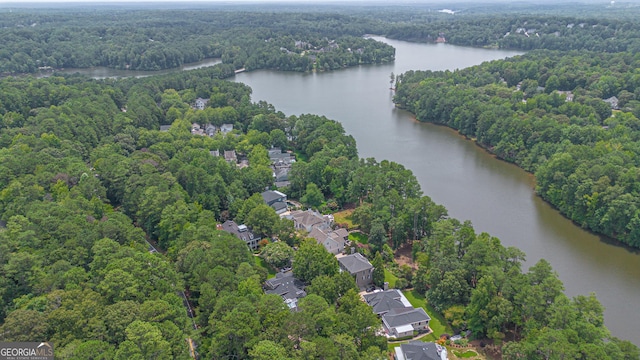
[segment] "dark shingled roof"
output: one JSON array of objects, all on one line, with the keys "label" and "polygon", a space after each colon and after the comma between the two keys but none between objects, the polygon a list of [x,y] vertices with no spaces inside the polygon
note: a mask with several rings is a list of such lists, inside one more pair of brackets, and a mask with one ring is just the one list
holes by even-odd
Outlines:
[{"label": "dark shingled roof", "polygon": [[409,343],[401,345],[401,350],[404,355],[406,360],[441,360],[441,356],[442,348],[440,345],[430,342],[413,341]]},{"label": "dark shingled roof", "polygon": [[283,199],[287,196],[281,192],[268,190],[269,191],[265,191],[261,194],[264,200],[267,205],[272,205],[272,204],[280,199]]},{"label": "dark shingled roof", "polygon": [[362,271],[373,268],[371,264],[363,255],[359,253],[355,253],[350,255],[339,258],[338,260],[342,267],[352,274],[355,274]]},{"label": "dark shingled roof", "polygon": [[403,308],[408,307],[401,301],[401,297],[399,291],[394,289],[370,294],[366,294],[363,296],[366,303],[372,307],[374,313],[378,314],[378,315],[386,313],[392,309],[399,308]]},{"label": "dark shingled roof", "polygon": [[423,308],[394,308],[389,311],[383,315],[383,320],[388,326],[392,327],[396,327],[415,323],[423,321],[428,321],[431,319],[428,315]]},{"label": "dark shingled roof", "polygon": [[306,293],[303,289],[303,283],[293,277],[293,273],[289,271],[285,273],[277,273],[275,278],[270,279],[265,282],[265,294],[275,294],[280,296],[284,299],[295,299],[305,297]]}]

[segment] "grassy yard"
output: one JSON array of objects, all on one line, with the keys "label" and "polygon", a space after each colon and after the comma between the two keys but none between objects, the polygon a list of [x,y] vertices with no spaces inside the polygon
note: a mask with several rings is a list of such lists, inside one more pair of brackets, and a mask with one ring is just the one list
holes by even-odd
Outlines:
[{"label": "grassy yard", "polygon": [[364,244],[367,244],[368,242],[368,237],[366,234],[358,232],[352,232],[350,233],[349,234],[349,240]]},{"label": "grassy yard", "polygon": [[[447,350],[450,359],[453,356],[454,359],[466,359],[464,358],[472,359],[483,360],[487,358],[473,350],[461,350],[453,349],[447,346]],[[404,342],[392,343],[388,343],[387,349],[390,353],[394,353],[395,351],[394,349],[402,344],[408,343],[410,341],[402,341]],[[433,340],[428,340],[428,337],[425,337],[419,340],[428,342]]]},{"label": "grassy yard", "polygon": [[384,281],[389,283],[389,289],[393,289],[395,287],[396,281],[399,279],[390,271],[386,269],[385,270],[385,276]]},{"label": "grassy yard", "polygon": [[266,263],[264,259],[259,256],[254,256],[256,264],[257,265],[264,268],[268,271],[268,275],[267,278],[269,279],[275,277],[276,271],[270,266]]},{"label": "grassy yard", "polygon": [[354,225],[352,219],[351,220],[351,215],[353,211],[354,210],[350,209],[348,210],[344,210],[333,214],[334,218],[334,222],[337,224],[346,224],[348,228],[349,229],[353,229]]},{"label": "grassy yard", "polygon": [[429,325],[433,331],[432,333],[422,338],[423,341],[433,341],[438,340],[439,336],[444,333],[452,334],[453,332],[452,328],[448,326],[443,316],[435,311],[426,301],[425,296],[414,290],[410,291],[403,291],[403,293],[409,302],[415,307],[420,307],[424,308],[431,318]]},{"label": "grassy yard", "polygon": [[459,358],[472,358],[478,356],[478,355],[479,354],[472,350],[461,351],[457,350],[454,350],[452,351],[455,356]]},{"label": "grassy yard", "polygon": [[408,343],[408,341],[403,341],[405,342],[392,343],[388,343],[388,351],[393,353],[395,351],[394,349],[404,343]]}]

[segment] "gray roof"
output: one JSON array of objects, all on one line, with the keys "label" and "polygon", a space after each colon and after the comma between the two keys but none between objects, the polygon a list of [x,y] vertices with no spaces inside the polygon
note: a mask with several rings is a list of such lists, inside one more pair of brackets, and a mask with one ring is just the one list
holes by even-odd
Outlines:
[{"label": "gray roof", "polygon": [[274,170],[274,175],[276,183],[277,182],[284,181],[288,180],[288,175],[291,168],[278,168]]},{"label": "gray roof", "polygon": [[311,228],[311,227],[322,224],[325,224],[326,221],[324,217],[318,213],[310,209],[305,211],[300,210],[291,212],[291,215],[295,223],[305,227]]},{"label": "gray roof", "polygon": [[363,296],[367,304],[371,306],[373,310],[373,312],[379,315],[388,312],[392,309],[399,308],[405,308],[406,306],[401,300],[401,295],[399,294],[399,290],[394,289],[370,294],[366,294]]},{"label": "gray roof", "polygon": [[329,237],[321,228],[317,227],[313,227],[311,232],[310,232],[308,236],[315,239],[318,243],[322,244]]},{"label": "gray roof", "polygon": [[276,202],[271,205],[270,205],[276,212],[277,213],[286,211],[287,207],[287,206],[286,202]]},{"label": "gray roof", "polygon": [[614,109],[618,107],[619,100],[618,99],[616,96],[613,96],[607,99],[604,99],[603,101],[609,104]]},{"label": "gray roof", "polygon": [[223,231],[229,232],[244,241],[248,244],[255,240],[258,240],[254,235],[248,228],[246,225],[237,225],[233,220],[228,220],[221,225]]},{"label": "gray roof", "polygon": [[271,205],[275,202],[282,202],[286,199],[286,195],[278,191],[275,191],[269,190],[267,191],[266,191],[261,194],[263,198],[263,199],[267,205]]},{"label": "gray roof", "polygon": [[382,316],[384,322],[390,327],[396,327],[404,325],[408,325],[424,321],[428,321],[431,319],[428,315],[423,308],[395,308],[390,310]]},{"label": "gray roof", "polygon": [[328,235],[335,239],[337,237],[341,238],[341,240],[347,239],[349,234],[347,230],[343,228],[338,228]]},{"label": "gray roof", "polygon": [[160,131],[168,131],[171,127],[171,125],[160,125]]},{"label": "gray roof", "polygon": [[348,271],[349,273],[354,274],[367,270],[374,268],[369,261],[360,253],[356,253],[350,255],[339,258],[338,261],[342,267]]},{"label": "gray roof", "polygon": [[[333,231],[332,231],[328,233],[328,236],[339,245],[342,246],[344,246],[346,241],[345,238],[347,236],[343,236],[342,237],[341,232]],[[339,230],[343,230],[345,229],[341,229]],[[348,232],[347,235],[348,237]]]},{"label": "gray roof", "polygon": [[237,158],[235,150],[225,150],[224,152],[224,156],[225,160],[229,161],[233,161],[237,160]]},{"label": "gray roof", "polygon": [[264,286],[266,294],[275,294],[280,296],[284,299],[297,299],[306,296],[306,293],[303,288],[304,284],[293,277],[293,273],[290,271],[285,273],[277,273],[275,278],[270,279],[266,281]]},{"label": "gray roof", "polygon": [[401,345],[401,350],[404,355],[406,360],[440,360],[441,358],[442,347],[437,344],[430,342],[413,341],[409,343]]},{"label": "gray roof", "polygon": [[289,153],[285,153],[279,152],[281,153],[271,152],[270,150],[269,155],[270,161],[273,163],[281,163],[288,164],[294,161],[296,159]]}]

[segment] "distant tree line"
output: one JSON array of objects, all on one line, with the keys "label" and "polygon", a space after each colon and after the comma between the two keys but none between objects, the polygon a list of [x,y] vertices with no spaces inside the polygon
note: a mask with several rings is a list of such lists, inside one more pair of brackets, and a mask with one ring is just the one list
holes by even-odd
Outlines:
[{"label": "distant tree line", "polygon": [[172,68],[209,58],[221,58],[225,64],[232,64],[235,69],[245,68],[250,70],[265,68],[294,71],[331,70],[362,64],[376,64],[394,60],[394,49],[390,46],[361,36],[372,31],[372,22],[345,15],[330,16],[321,14],[173,10],[169,11],[125,10],[61,12],[55,15],[22,9],[0,15],[0,35],[3,39],[0,49],[0,74],[33,73],[39,69],[80,68],[103,66],[117,69],[154,70]]},{"label": "distant tree line", "polygon": [[[466,15],[464,13],[446,18],[439,17],[430,21],[418,23],[399,23],[390,25],[385,36],[396,39],[421,42],[434,42],[441,36],[449,43],[455,45],[526,50],[540,49],[557,50],[587,50],[601,52],[617,52],[626,51],[637,52],[640,48],[640,40],[636,37],[640,29],[640,25],[630,17],[614,18],[590,15],[582,17],[561,15],[556,13],[543,15],[508,13],[498,17],[494,14]],[[630,9],[630,13],[638,13],[638,9]]]},{"label": "distant tree line", "polygon": [[77,9],[72,13],[61,10],[44,12],[33,9],[18,9],[0,14],[0,35],[3,39],[0,49],[0,74],[33,73],[39,69],[82,68],[93,66],[104,66],[116,69],[153,70],[172,68],[209,58],[218,58],[237,69],[275,69],[291,71],[333,70],[360,64],[376,64],[393,61],[394,49],[388,45],[361,37],[366,34],[378,34],[396,39],[421,42],[434,42],[440,37],[455,45],[531,50],[536,49],[565,50],[577,49],[603,52],[638,51],[640,43],[636,35],[640,29],[632,16],[638,9],[605,9],[598,18],[590,14],[568,16],[558,9],[538,10],[524,14],[516,9],[466,10],[454,15],[442,14],[420,5],[371,11],[365,9],[337,7],[316,12],[303,8],[268,10],[264,9],[235,11],[215,7],[198,10],[174,9],[169,10],[119,9]]}]

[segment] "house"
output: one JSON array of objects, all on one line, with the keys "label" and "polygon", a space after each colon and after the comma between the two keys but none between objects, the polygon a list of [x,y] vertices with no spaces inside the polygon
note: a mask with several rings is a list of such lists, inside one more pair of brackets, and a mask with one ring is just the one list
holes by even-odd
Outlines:
[{"label": "house", "polygon": [[268,155],[272,164],[275,165],[289,165],[295,161],[295,157],[291,153],[287,152],[282,152],[281,149],[276,147],[277,148],[272,148],[268,150]]},{"label": "house", "polygon": [[412,341],[405,344],[401,344],[400,346],[395,348],[394,359],[397,360],[447,360],[448,358],[446,348],[438,344],[432,342]]},{"label": "house", "polygon": [[343,252],[346,241],[345,237],[335,231],[331,231],[327,232],[327,230],[320,227],[313,227],[311,231],[308,236],[315,239],[318,243],[323,245],[327,251],[335,255]]},{"label": "house", "polygon": [[220,128],[220,132],[221,132],[225,135],[233,131],[233,124],[222,124]]},{"label": "house", "polygon": [[300,281],[294,278],[293,272],[289,271],[284,273],[281,272],[277,273],[275,278],[268,279],[265,283],[264,288],[266,294],[275,294],[281,296],[291,310],[297,310],[297,300],[307,295],[304,289],[304,284]]},{"label": "house", "polygon": [[246,159],[241,159],[239,163],[238,164],[238,168],[241,169],[249,167],[249,161]]},{"label": "house", "polygon": [[565,101],[568,102],[572,102],[574,98],[574,94],[570,91],[557,91],[557,93],[561,95],[565,95]]},{"label": "house", "polygon": [[258,248],[258,242],[260,239],[253,234],[245,224],[237,225],[233,220],[229,220],[220,225],[219,229],[230,233],[234,235],[244,241],[248,245],[250,249],[254,250]]},{"label": "house", "polygon": [[193,123],[192,126],[191,133],[194,135],[204,135],[204,129],[197,123]]},{"label": "house", "polygon": [[211,124],[207,124],[205,128],[205,133],[210,137],[216,136],[215,135],[217,130],[216,126]]},{"label": "house", "polygon": [[205,107],[209,101],[208,99],[198,98],[195,101],[195,108],[199,110],[204,110]]},{"label": "house", "polygon": [[160,131],[163,132],[169,131],[169,130],[171,127],[171,125],[160,125]]},{"label": "house", "polygon": [[209,151],[210,155],[215,157],[219,157],[220,155],[220,154],[219,150],[211,150],[213,151]]},{"label": "house", "polygon": [[412,306],[401,291],[397,289],[389,290],[363,295],[365,301],[372,309],[375,314],[381,316],[393,309],[411,308]]},{"label": "house", "polygon": [[372,274],[374,269],[370,262],[360,253],[357,253],[339,258],[338,260],[341,271],[346,271],[355,277],[356,283],[360,288],[364,288],[372,284]]},{"label": "house", "polygon": [[288,177],[291,167],[287,166],[288,167],[277,167],[277,165],[274,169],[273,174],[275,184],[277,188],[287,186],[290,184]]},{"label": "house", "polygon": [[286,194],[278,191],[274,191],[268,190],[261,194],[266,204],[270,206],[275,210],[277,214],[281,214],[287,211],[287,204],[286,202],[287,198]]},{"label": "house", "polygon": [[605,102],[609,104],[612,110],[613,109],[619,109],[619,101],[617,97],[616,96],[612,96],[612,97],[602,100]]},{"label": "house", "polygon": [[346,243],[348,240],[349,233],[346,229],[342,228],[338,228],[328,234],[336,241],[340,241],[344,243]]},{"label": "house", "polygon": [[344,229],[331,230],[332,217],[324,216],[313,210],[309,209],[304,211],[298,210],[290,212],[286,217],[294,221],[294,229],[307,231],[310,238],[314,238],[318,243],[323,245],[331,254],[338,254],[343,252],[346,243],[348,239],[348,232]]},{"label": "house", "polygon": [[295,157],[291,153],[287,152],[282,152],[280,148],[275,147],[268,150],[268,155],[272,164],[274,181],[277,187],[281,187],[289,185],[288,175],[291,169],[292,163],[296,162],[295,161]]},{"label": "house", "polygon": [[294,222],[294,227],[299,230],[303,229],[310,233],[314,227],[318,227],[328,229],[330,226],[326,218],[316,211],[309,209],[304,211],[300,210],[292,211],[289,216]]},{"label": "house", "polygon": [[391,309],[382,316],[383,327],[388,336],[394,338],[400,338],[413,335],[415,331],[422,332],[429,331],[429,324],[430,318],[423,308],[405,307],[407,308],[397,308]]},{"label": "house", "polygon": [[382,317],[383,328],[389,337],[394,338],[400,338],[414,335],[414,331],[422,332],[429,331],[429,324],[430,318],[423,308],[418,308],[409,307],[405,308],[394,308],[385,313]]},{"label": "house", "polygon": [[235,150],[225,150],[224,153],[224,157],[227,162],[231,164],[236,164],[237,162],[237,156]]}]

